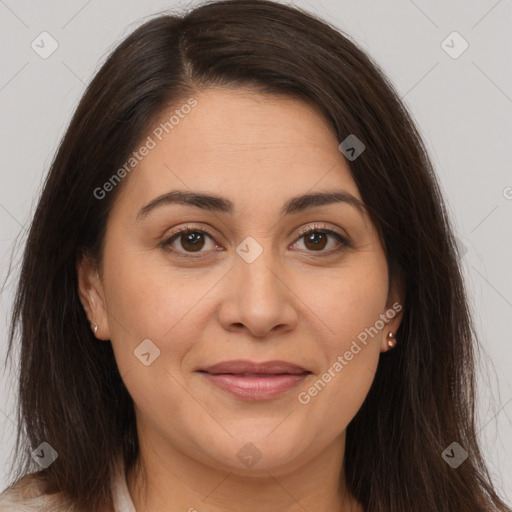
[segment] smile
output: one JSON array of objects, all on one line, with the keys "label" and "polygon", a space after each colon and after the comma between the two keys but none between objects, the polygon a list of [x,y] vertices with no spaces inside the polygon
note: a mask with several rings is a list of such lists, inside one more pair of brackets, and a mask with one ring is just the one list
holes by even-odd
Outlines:
[{"label": "smile", "polygon": [[296,374],[212,374],[205,372],[201,372],[204,377],[211,383],[221,389],[239,398],[247,400],[263,400],[277,397],[299,385],[311,372],[304,372]]}]

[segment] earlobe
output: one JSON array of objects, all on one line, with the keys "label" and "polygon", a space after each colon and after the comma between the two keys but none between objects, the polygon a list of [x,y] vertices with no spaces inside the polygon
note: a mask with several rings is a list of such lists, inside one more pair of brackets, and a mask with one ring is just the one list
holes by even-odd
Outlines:
[{"label": "earlobe", "polygon": [[81,255],[77,260],[76,266],[79,298],[85,311],[94,335],[99,339],[108,340],[110,337],[108,325],[108,317],[106,311],[103,287],[97,267],[88,255]]}]

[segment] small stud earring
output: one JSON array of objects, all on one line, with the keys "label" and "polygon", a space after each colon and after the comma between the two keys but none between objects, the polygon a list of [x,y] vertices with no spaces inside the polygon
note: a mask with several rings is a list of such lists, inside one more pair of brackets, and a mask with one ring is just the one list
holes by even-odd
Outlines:
[{"label": "small stud earring", "polygon": [[389,348],[390,349],[394,348],[396,345],[396,339],[393,333],[391,332],[389,332],[387,336],[387,345]]},{"label": "small stud earring", "polygon": [[94,334],[96,334],[98,330],[98,326],[95,322],[92,327],[93,329]]}]

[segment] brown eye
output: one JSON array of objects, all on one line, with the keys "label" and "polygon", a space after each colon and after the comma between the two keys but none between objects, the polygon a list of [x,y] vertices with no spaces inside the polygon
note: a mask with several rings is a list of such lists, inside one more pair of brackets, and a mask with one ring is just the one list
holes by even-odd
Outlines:
[{"label": "brown eye", "polygon": [[215,248],[215,244],[212,236],[201,229],[184,228],[178,231],[162,242],[161,246],[165,249],[184,257],[197,253],[197,256],[208,252],[207,242],[210,241],[212,248]]},{"label": "brown eye", "polygon": [[319,250],[323,250],[328,242],[328,236],[325,232],[313,231],[304,236],[305,246],[309,249],[314,250],[312,251]]},{"label": "brown eye", "polygon": [[191,232],[179,233],[179,238],[181,245],[181,247],[187,251],[191,251],[194,252],[199,251],[203,248],[205,243],[204,234],[196,231]]},{"label": "brown eye", "polygon": [[[316,227],[312,227],[301,232],[298,240],[294,245],[296,246],[301,240],[305,247],[305,251],[310,253],[314,252],[318,253],[318,256],[329,256],[339,252],[348,247],[352,247],[352,246],[348,239],[333,230]],[[333,244],[329,242],[335,242]]]}]

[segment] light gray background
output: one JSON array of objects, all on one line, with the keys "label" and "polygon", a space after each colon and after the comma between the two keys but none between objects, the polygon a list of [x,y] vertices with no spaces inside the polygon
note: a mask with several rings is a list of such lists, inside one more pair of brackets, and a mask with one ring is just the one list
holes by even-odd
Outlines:
[{"label": "light gray background", "polygon": [[[485,351],[480,374],[479,433],[492,474],[507,502],[512,503],[512,321],[512,179],[510,153],[512,130],[512,0],[449,1],[395,0],[391,1],[295,0],[294,4],[315,12],[347,33],[374,57],[390,78],[415,117],[431,154],[465,254],[462,263],[470,292],[476,323]],[[51,1],[0,0],[1,73],[0,78],[1,137],[2,145],[0,168],[0,279],[5,280],[16,236],[22,244],[45,175],[79,98],[111,48],[149,16],[157,12],[189,3],[172,1],[100,0]],[[14,448],[14,377],[2,372],[0,387],[0,489],[6,485],[8,478],[4,469]],[[0,358],[4,356],[7,339],[7,324],[20,254],[19,248],[13,255],[14,272],[0,298],[2,330]],[[30,46],[43,31],[48,31],[60,46],[48,59],[42,59]],[[470,45],[456,60],[446,53],[440,43],[456,30]],[[460,41],[448,39],[452,52],[462,48]]]}]

